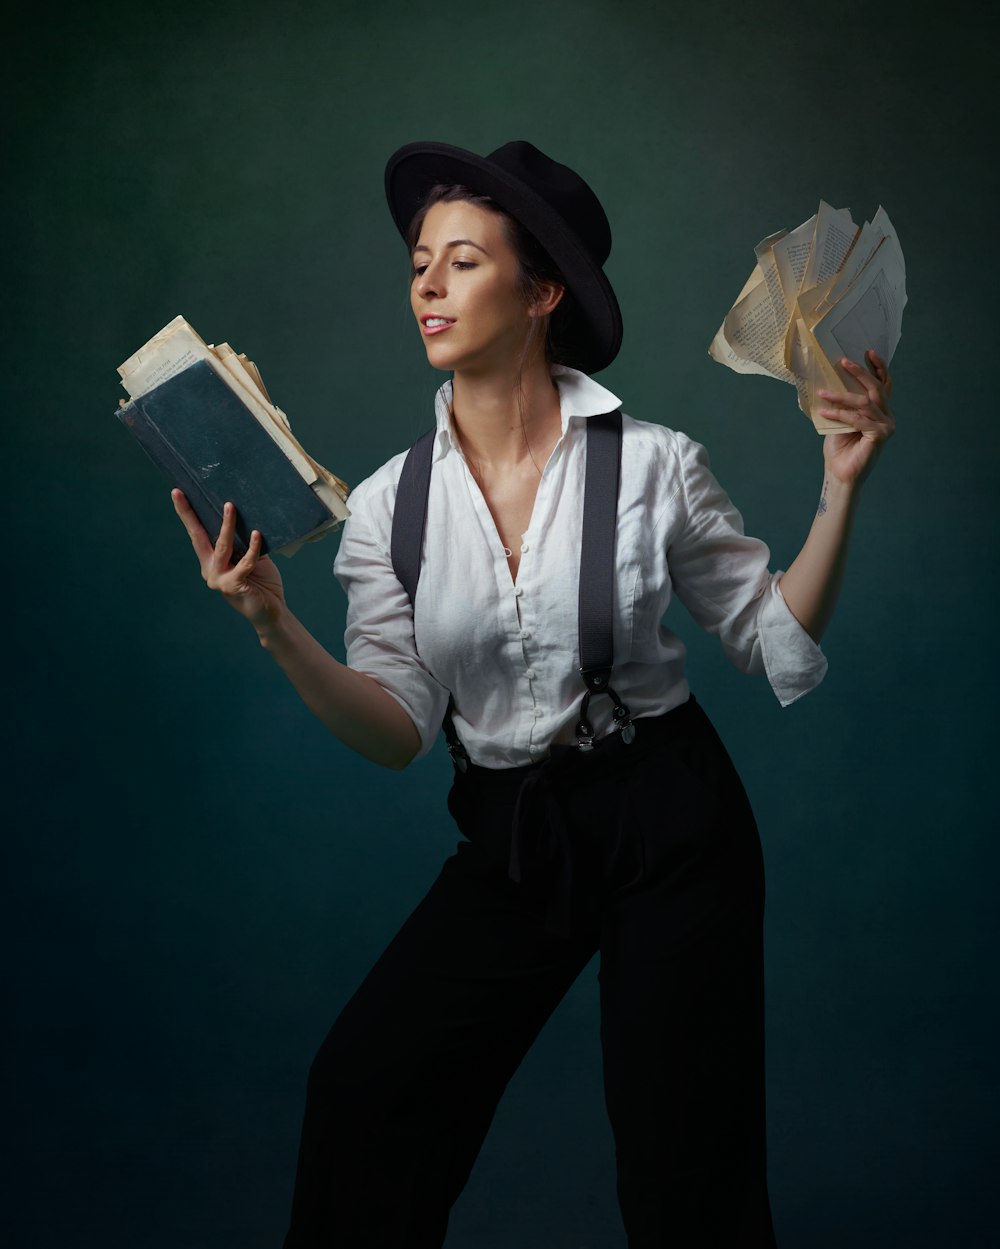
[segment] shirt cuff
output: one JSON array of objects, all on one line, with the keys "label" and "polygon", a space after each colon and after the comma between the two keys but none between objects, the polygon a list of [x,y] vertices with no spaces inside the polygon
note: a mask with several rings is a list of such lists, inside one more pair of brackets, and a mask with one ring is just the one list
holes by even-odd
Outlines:
[{"label": "shirt cuff", "polygon": [[821,649],[793,615],[783,597],[779,585],[783,572],[779,571],[772,577],[770,587],[759,616],[759,639],[765,671],[771,686],[782,707],[790,705],[820,684],[827,672],[828,662]]}]

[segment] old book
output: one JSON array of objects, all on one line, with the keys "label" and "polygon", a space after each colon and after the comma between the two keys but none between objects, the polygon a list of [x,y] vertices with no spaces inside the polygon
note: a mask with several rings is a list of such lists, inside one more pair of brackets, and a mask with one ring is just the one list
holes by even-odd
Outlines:
[{"label": "old book", "polygon": [[251,530],[261,530],[264,552],[292,555],[303,543],[320,537],[347,517],[347,486],[311,458],[292,435],[286,415],[271,402],[255,365],[226,345],[208,346],[180,316],[118,368],[132,401],[122,402],[116,415],[138,440],[150,457],[187,496],[213,541],[220,528],[224,503],[231,500],[238,510],[235,556],[244,554]]}]

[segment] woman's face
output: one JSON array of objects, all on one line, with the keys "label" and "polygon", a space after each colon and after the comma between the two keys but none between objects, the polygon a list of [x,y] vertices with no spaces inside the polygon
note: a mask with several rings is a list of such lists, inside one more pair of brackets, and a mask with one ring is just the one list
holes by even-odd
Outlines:
[{"label": "woman's face", "polygon": [[507,240],[503,222],[497,214],[465,201],[435,203],[426,214],[412,257],[414,275],[411,286],[411,303],[431,365],[439,369],[479,373],[516,368],[534,318],[518,289],[519,260]]}]

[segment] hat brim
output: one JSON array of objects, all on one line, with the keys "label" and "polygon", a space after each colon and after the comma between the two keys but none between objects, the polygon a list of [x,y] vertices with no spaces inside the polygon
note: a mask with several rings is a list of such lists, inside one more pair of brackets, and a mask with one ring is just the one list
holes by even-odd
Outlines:
[{"label": "hat brim", "polygon": [[571,300],[565,300],[558,337],[563,345],[560,362],[593,374],[608,366],[618,353],[622,338],[622,319],[615,293],[603,271],[558,213],[534,189],[482,156],[447,144],[425,142],[406,145],[393,154],[385,169],[385,193],[394,222],[404,239],[429,190],[436,184],[460,184],[489,197],[519,221],[537,240],[563,273]]}]

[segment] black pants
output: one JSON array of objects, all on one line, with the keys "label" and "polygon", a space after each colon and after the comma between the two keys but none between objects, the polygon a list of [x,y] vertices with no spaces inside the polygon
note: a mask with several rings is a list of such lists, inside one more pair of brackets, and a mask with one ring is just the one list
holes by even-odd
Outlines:
[{"label": "black pants", "polygon": [[[465,1184],[505,1087],[548,1017],[596,950],[600,952],[601,1031],[607,1108],[615,1135],[619,1200],[631,1249],[743,1249],[774,1246],[765,1170],[762,934],[763,872],[758,834],[743,788],[711,724],[693,701],[666,716],[638,722],[635,742],[567,754],[551,765],[509,772],[475,768],[457,777],[448,804],[466,839],[342,1013],[314,1061],[310,1074],[288,1249],[437,1249],[445,1240],[449,1211]],[[521,824],[520,884],[511,880],[511,829],[516,806]]]}]

